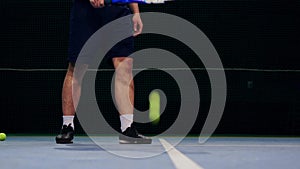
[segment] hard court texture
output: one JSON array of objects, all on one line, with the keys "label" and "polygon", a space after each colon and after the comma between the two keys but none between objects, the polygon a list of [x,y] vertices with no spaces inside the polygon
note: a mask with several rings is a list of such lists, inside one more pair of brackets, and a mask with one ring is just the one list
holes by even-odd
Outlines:
[{"label": "hard court texture", "polygon": [[[172,144],[176,139],[174,137],[162,138],[153,137],[153,144],[149,145],[124,145],[118,144],[118,138],[110,136],[96,138],[103,146],[96,145],[90,138],[81,136],[74,139],[74,144],[62,145],[56,144],[53,136],[8,136],[7,140],[0,143],[0,169],[49,169],[57,168],[66,169],[128,169],[151,169],[155,168],[172,169],[176,168],[181,169],[187,168],[204,169],[280,169],[284,168],[293,169],[300,169],[300,138],[250,137],[218,137],[210,138],[205,144],[199,144],[197,137],[187,137],[179,144],[173,147]],[[135,157],[145,157],[146,158],[137,158]]]}]

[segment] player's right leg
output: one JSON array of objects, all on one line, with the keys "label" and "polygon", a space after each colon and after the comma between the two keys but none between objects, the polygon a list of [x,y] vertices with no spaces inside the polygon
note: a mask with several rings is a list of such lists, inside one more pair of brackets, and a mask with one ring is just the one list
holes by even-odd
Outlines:
[{"label": "player's right leg", "polygon": [[[76,62],[79,54],[83,46],[90,37],[98,28],[98,23],[94,20],[98,18],[89,17],[95,12],[89,1],[85,0],[74,0],[73,5],[70,16],[70,27],[69,42],[68,57],[69,65],[64,81],[62,92],[62,103],[63,119],[63,123],[62,128],[60,134],[56,138],[56,143],[71,143],[74,136],[74,126],[73,121],[75,113],[79,100],[81,92],[81,82],[87,68],[87,63],[80,64]],[[75,66],[75,62],[76,64],[76,74],[74,77]]]},{"label": "player's right leg", "polygon": [[70,63],[66,74],[63,86],[62,93],[62,98],[63,120],[63,125],[59,135],[56,138],[56,143],[61,144],[65,144],[72,143],[72,142],[74,135],[74,125],[73,121],[76,109],[80,98],[81,92],[81,85],[83,77],[86,71],[88,66],[84,64],[80,65],[76,65],[76,76],[74,76],[74,64]]}]

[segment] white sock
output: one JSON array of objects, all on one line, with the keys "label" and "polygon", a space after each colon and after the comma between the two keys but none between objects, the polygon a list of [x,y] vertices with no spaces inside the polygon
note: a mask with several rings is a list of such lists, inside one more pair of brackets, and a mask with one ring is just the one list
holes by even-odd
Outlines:
[{"label": "white sock", "polygon": [[73,123],[74,116],[63,116],[63,125],[67,125],[67,127],[70,123],[73,128],[74,130],[74,121]]},{"label": "white sock", "polygon": [[131,125],[133,122],[133,114],[125,114],[120,116],[121,126],[121,131],[123,132],[129,127],[131,127]]}]

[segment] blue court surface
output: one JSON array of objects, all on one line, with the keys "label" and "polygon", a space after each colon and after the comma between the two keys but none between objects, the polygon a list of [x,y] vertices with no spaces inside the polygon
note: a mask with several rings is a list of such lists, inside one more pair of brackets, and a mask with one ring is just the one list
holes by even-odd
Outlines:
[{"label": "blue court surface", "polygon": [[177,145],[172,146],[172,142],[177,139],[171,137],[167,138],[154,138],[152,145],[119,145],[117,137],[99,137],[96,142],[101,144],[100,146],[87,137],[75,137],[74,144],[64,145],[55,144],[54,137],[49,137],[43,136],[39,137],[35,136],[30,137],[26,136],[8,136],[7,140],[0,143],[0,168],[3,169],[91,169],[192,169],[300,169],[300,138],[280,138],[270,137],[266,138],[258,137],[218,137],[210,138],[205,144],[199,144],[197,137],[187,137]]}]

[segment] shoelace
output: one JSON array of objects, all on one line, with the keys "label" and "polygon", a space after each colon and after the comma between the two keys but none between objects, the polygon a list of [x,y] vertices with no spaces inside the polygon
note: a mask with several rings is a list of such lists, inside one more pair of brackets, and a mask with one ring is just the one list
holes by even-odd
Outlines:
[{"label": "shoelace", "polygon": [[137,129],[136,131],[135,127],[131,127],[131,130],[129,134],[132,136],[137,137],[138,136]]},{"label": "shoelace", "polygon": [[71,125],[70,123],[67,127],[67,125],[63,125],[62,133],[66,133],[70,130],[67,128],[71,127]]}]

